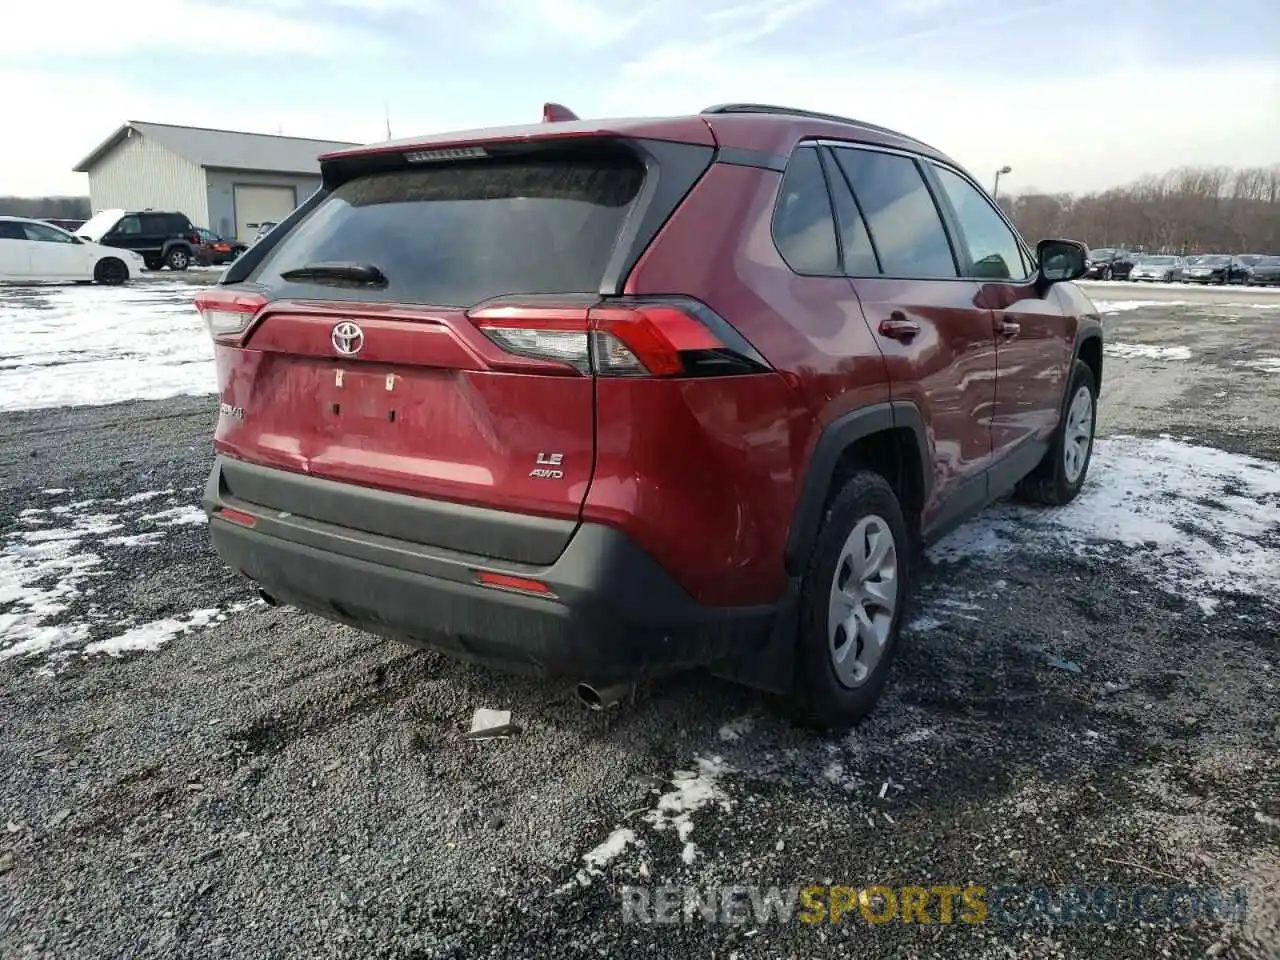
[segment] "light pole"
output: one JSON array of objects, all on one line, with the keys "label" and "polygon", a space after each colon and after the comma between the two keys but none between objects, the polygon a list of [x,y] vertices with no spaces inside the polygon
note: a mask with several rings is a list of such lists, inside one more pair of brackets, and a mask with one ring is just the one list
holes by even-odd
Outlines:
[{"label": "light pole", "polygon": [[995,178],[992,195],[994,199],[998,197],[998,192],[1000,177],[1011,172],[1011,167],[1006,165],[995,171]]}]

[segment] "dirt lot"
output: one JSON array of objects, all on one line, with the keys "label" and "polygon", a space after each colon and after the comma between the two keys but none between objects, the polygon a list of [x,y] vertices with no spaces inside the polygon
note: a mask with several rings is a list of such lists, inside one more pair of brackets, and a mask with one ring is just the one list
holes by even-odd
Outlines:
[{"label": "dirt lot", "polygon": [[[1057,513],[999,504],[932,550],[890,689],[875,716],[850,735],[820,739],[788,727],[764,698],[695,673],[643,688],[634,701],[606,714],[586,713],[563,686],[501,676],[258,603],[212,556],[195,503],[207,470],[215,401],[209,396],[12,412],[0,415],[0,824],[0,958],[643,956],[741,958],[828,955],[967,958],[1280,957],[1280,387],[1280,310],[1269,296],[1214,292],[1215,301],[1112,286],[1098,288],[1108,336],[1098,450],[1085,495]],[[1122,909],[1108,922],[1065,922],[1050,909],[1031,919],[1017,898],[982,923],[912,922],[869,923],[855,906],[839,925],[784,922],[637,924],[623,922],[624,886],[661,884],[706,889],[712,885],[986,886],[1111,888],[1125,904],[1139,887],[1157,888],[1146,913]],[[1170,887],[1245,891],[1244,918],[1179,920],[1158,907]],[[522,735],[478,744],[459,737],[480,706],[511,709]]]}]

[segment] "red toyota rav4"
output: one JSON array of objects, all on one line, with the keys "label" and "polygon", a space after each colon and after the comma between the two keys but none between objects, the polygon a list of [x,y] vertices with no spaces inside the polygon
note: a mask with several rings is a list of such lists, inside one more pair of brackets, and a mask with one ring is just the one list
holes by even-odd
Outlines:
[{"label": "red toyota rav4", "polygon": [[839,117],[746,103],[682,118],[581,121],[549,110],[545,123],[380,144],[322,156],[323,188],[233,264],[196,303],[215,341],[221,401],[216,461],[204,495],[215,550],[274,602],[291,604],[357,627],[489,663],[567,677],[598,704],[638,677],[694,666],[786,696],[797,718],[818,726],[848,726],[873,708],[894,654],[918,548],[1007,491],[1059,505],[1079,491],[1089,464],[1102,359],[1101,327],[1091,303],[1072,282],[1086,269],[1083,245],[1051,239],[1030,250],[981,188],[946,156],[905,134]]}]

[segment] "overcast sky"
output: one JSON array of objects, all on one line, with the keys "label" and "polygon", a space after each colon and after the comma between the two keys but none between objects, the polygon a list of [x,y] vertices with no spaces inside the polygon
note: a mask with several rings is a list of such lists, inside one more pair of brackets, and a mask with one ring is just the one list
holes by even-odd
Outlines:
[{"label": "overcast sky", "polygon": [[1125,0],[1121,3],[1050,0],[219,0],[11,0],[0,36],[0,90],[5,91],[5,145],[0,161],[0,194],[87,193],[87,180],[70,169],[124,120],[163,122],[366,142],[385,138],[383,101],[389,105],[394,136],[536,120],[544,100],[561,101],[583,116],[684,114],[723,101],[763,101],[831,111],[899,128],[943,149],[985,181],[1004,163],[1014,168],[1001,185],[1011,191],[1096,189],[1183,164],[1263,165],[1280,162],[1280,2],[1270,0]]}]

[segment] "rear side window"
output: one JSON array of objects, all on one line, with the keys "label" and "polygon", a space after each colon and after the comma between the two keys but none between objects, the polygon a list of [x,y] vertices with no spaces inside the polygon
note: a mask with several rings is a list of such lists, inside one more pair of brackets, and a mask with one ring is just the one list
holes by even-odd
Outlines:
[{"label": "rear side window", "polygon": [[796,150],[789,161],[779,189],[772,226],[775,245],[790,268],[797,273],[812,275],[838,275],[839,259],[831,202],[816,149],[804,147]]},{"label": "rear side window", "polygon": [[13,221],[0,221],[0,239],[15,240],[27,240],[26,234],[21,223]]},{"label": "rear side window", "polygon": [[864,220],[844,175],[834,163],[828,163],[829,179],[845,273],[850,276],[874,276],[880,273],[878,261]]},{"label": "rear side window", "polygon": [[892,277],[955,278],[958,271],[940,214],[915,162],[907,156],[852,148],[833,149],[862,209],[884,273]]},{"label": "rear side window", "polygon": [[403,301],[464,308],[507,294],[597,293],[623,223],[644,181],[644,168],[629,156],[602,152],[589,157],[481,161],[473,164],[405,169],[361,176],[342,184],[272,250],[250,279],[295,296],[333,296],[333,287],[282,279],[281,273],[322,262],[350,262],[377,266],[388,279],[384,288],[343,289],[344,299]]}]

